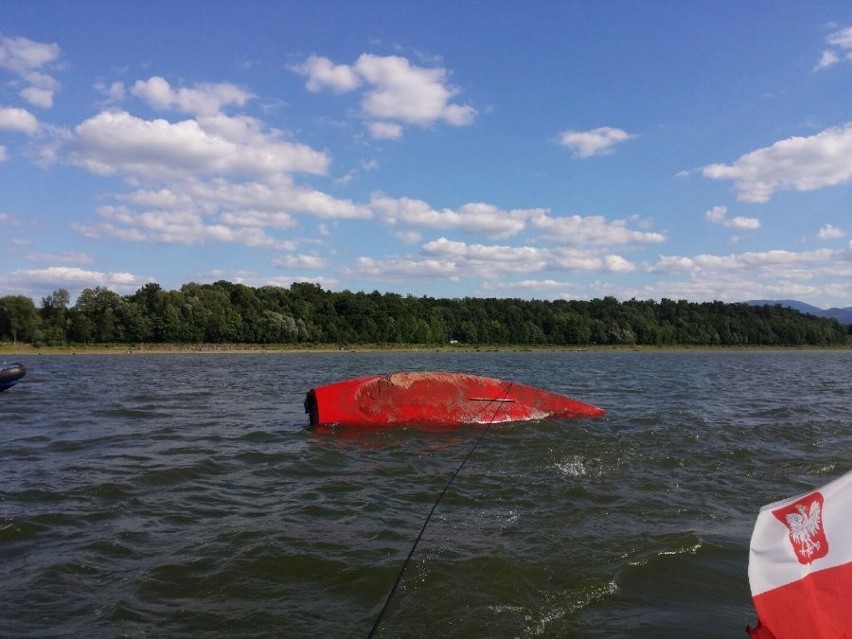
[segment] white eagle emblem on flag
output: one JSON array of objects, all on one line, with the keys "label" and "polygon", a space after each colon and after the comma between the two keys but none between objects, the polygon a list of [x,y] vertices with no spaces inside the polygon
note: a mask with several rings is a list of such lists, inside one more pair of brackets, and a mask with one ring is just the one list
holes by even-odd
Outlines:
[{"label": "white eagle emblem on flag", "polygon": [[786,507],[772,512],[788,529],[789,540],[800,563],[808,564],[817,559],[826,555],[828,551],[828,542],[824,533],[822,517],[824,499],[821,493],[817,492],[801,499]]}]

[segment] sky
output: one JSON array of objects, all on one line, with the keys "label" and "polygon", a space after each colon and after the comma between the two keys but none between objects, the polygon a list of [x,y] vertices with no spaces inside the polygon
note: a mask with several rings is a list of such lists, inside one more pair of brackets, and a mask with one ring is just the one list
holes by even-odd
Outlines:
[{"label": "sky", "polygon": [[127,296],[153,281],[166,290],[221,280],[257,287],[310,281],[332,291],[393,292],[413,296],[588,300],[603,297],[735,302],[756,299],[797,299],[823,308],[852,306],[852,4],[846,0],[664,1],[346,1],[36,1],[7,3],[0,17],[0,296],[25,295],[36,302],[62,288],[75,299],[84,288],[105,287]]}]

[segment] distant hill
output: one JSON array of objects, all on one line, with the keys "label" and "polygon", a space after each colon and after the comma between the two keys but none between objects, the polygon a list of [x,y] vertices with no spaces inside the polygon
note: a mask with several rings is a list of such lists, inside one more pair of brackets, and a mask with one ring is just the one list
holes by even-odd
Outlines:
[{"label": "distant hill", "polygon": [[822,309],[800,301],[792,300],[750,300],[745,303],[755,306],[770,305],[779,305],[790,308],[805,313],[821,317],[827,317],[834,318],[844,324],[852,324],[852,307]]}]

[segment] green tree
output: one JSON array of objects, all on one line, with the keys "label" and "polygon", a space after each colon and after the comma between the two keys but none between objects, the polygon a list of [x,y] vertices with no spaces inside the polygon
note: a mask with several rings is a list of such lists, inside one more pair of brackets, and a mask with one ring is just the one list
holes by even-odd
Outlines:
[{"label": "green tree", "polygon": [[549,345],[582,344],[811,345],[848,344],[852,328],[833,320],[806,315],[779,305],[760,307],[719,302],[691,303],[685,300],[641,301],[634,299],[621,303],[612,296],[586,301],[463,298],[441,299],[375,292],[326,291],[314,283],[296,282],[288,289],[276,286],[252,287],[221,280],[212,284],[185,283],[180,290],[165,291],[156,283],[148,283],[132,295],[123,297],[104,288],[84,289],[73,308],[69,308],[68,293],[63,288],[42,299],[42,307],[36,312],[32,301],[18,295],[0,299],[0,338],[42,343],[83,342],[221,342],[446,343],[454,339],[467,344],[534,344]]},{"label": "green tree", "polygon": [[49,345],[58,345],[67,342],[67,333],[70,326],[70,296],[68,291],[64,289],[58,289],[51,294],[43,298],[40,313],[42,324],[42,341]]},{"label": "green tree", "polygon": [[118,310],[122,303],[120,296],[107,288],[99,286],[93,289],[87,288],[82,291],[75,305],[75,310],[88,320],[87,324],[91,327],[90,340],[95,342],[110,343],[121,339],[118,320]]},{"label": "green tree", "polygon": [[7,296],[0,299],[0,337],[9,338],[14,342],[20,340],[24,342],[31,342],[37,338],[41,323],[39,314],[32,299],[25,296]]}]

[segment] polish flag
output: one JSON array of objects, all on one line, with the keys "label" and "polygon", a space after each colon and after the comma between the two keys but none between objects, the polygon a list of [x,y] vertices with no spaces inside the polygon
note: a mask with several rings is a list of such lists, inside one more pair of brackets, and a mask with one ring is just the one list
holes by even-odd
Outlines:
[{"label": "polish flag", "polygon": [[756,628],[746,628],[753,639],[852,639],[852,471],[814,491],[761,507],[751,540],[748,573],[758,623]]}]

